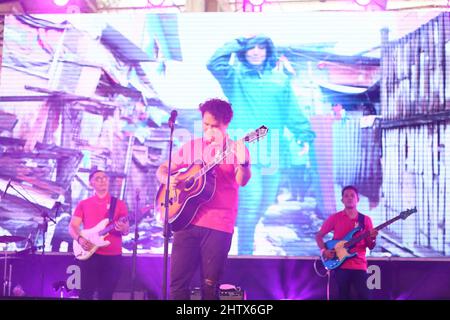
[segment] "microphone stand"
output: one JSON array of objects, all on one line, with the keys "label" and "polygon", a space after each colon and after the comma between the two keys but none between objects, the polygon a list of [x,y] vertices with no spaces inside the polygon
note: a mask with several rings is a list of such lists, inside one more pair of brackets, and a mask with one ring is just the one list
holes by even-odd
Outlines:
[{"label": "microphone stand", "polygon": [[139,194],[139,190],[137,190],[136,193],[135,205],[134,214],[134,225],[135,229],[134,236],[134,242],[132,258],[132,273],[131,278],[132,276],[131,300],[135,300],[135,293],[136,273],[137,251],[138,240],[139,236],[138,231],[138,219],[137,214],[139,206],[139,201],[140,199]]},{"label": "microphone stand", "polygon": [[167,273],[168,265],[168,244],[170,236],[170,231],[168,218],[169,212],[169,191],[171,172],[172,152],[173,142],[174,122],[175,124],[176,111],[172,111],[171,116],[168,123],[170,128],[169,149],[168,168],[168,172],[166,186],[164,207],[165,207],[163,236],[164,238],[164,245],[163,268],[163,274],[162,297],[163,300],[167,300],[167,279],[168,271]]},{"label": "microphone stand", "polygon": [[[13,184],[11,182],[10,187],[18,194],[29,204],[30,204],[40,213],[43,220],[42,224],[38,224],[38,230],[42,230],[42,258],[43,260],[45,253],[45,246],[46,234],[48,227],[48,220],[52,221],[56,225],[56,221],[51,218],[47,213],[40,208],[34,203],[32,202],[19,191],[15,188]],[[43,296],[44,274],[44,266],[43,261],[42,259],[41,267],[42,268],[41,273],[41,296]]]}]

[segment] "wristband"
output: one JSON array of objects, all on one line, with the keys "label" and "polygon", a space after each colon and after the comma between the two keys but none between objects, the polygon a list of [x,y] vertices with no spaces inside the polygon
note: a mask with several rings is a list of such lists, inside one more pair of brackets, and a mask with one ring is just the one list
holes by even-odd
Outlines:
[{"label": "wristband", "polygon": [[250,163],[248,162],[250,161],[246,161],[242,164],[240,164],[238,165],[245,168],[248,167]]},{"label": "wristband", "polygon": [[79,243],[79,239],[83,236],[79,235],[77,239],[78,244]]}]

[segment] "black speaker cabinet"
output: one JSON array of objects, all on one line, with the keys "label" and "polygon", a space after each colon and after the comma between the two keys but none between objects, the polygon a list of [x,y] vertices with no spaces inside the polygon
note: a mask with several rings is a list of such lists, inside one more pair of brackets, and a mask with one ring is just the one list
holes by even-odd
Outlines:
[{"label": "black speaker cabinet", "polygon": [[[239,287],[235,287],[237,288],[229,289],[220,289],[219,296],[220,300],[245,300],[246,295],[244,291]],[[191,290],[191,300],[201,300],[201,289],[197,287]]]}]

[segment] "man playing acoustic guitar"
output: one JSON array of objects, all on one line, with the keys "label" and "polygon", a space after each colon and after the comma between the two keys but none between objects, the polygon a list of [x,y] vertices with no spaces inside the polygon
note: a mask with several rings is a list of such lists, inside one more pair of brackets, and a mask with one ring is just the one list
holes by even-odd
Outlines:
[{"label": "man playing acoustic guitar", "polygon": [[[113,197],[109,193],[109,178],[104,171],[98,169],[91,172],[89,176],[89,182],[95,193],[93,196],[80,202],[77,206],[73,214],[69,227],[69,232],[73,239],[77,241],[83,251],[87,252],[96,249],[94,254],[81,262],[81,284],[80,299],[84,299],[89,300],[93,299],[94,292],[98,291],[98,300],[111,300],[115,288],[120,276],[122,247],[122,235],[126,235],[129,231],[128,212],[127,207],[124,201],[116,199],[112,202]],[[87,237],[89,229],[93,230],[104,219],[113,220],[111,230],[106,236],[105,240],[111,243],[102,247],[96,248],[95,241],[95,235],[90,234],[90,241]],[[83,225],[83,231],[81,231],[81,225]]]},{"label": "man playing acoustic guitar", "polygon": [[[326,219],[316,236],[316,241],[321,251],[322,256],[324,260],[331,259],[335,259],[341,264],[334,270],[339,293],[338,300],[347,300],[351,299],[350,290],[353,285],[357,295],[355,299],[364,300],[369,299],[369,291],[367,285],[367,271],[366,248],[373,249],[375,245],[376,238],[378,231],[374,229],[371,218],[358,212],[357,207],[359,200],[358,190],[353,186],[345,186],[342,191],[342,202],[344,205],[344,210],[333,214]],[[355,244],[351,249],[347,249],[343,246],[347,241],[338,242],[334,248],[328,248],[324,242],[323,237],[330,232],[333,232],[333,240],[343,239],[353,230],[358,227],[362,229],[353,235],[353,238],[368,230],[368,236]],[[356,252],[356,255],[347,259],[345,257]]]},{"label": "man playing acoustic guitar", "polygon": [[[191,221],[183,228],[174,232],[171,256],[170,285],[169,298],[175,300],[190,300],[190,282],[197,268],[201,266],[202,288],[202,300],[217,300],[219,296],[219,282],[229,253],[238,207],[238,188],[247,184],[251,176],[249,153],[242,140],[232,141],[226,132],[233,115],[231,104],[219,99],[210,99],[200,105],[200,111],[202,115],[202,137],[189,141],[182,146],[174,156],[170,186],[171,190],[181,189],[180,184],[184,184],[187,190],[186,182],[180,179],[180,172],[174,173],[184,168],[191,168],[193,163],[202,159],[206,165],[212,163],[218,154],[231,147],[232,152],[214,167],[215,185],[215,190],[210,199],[199,206]],[[161,184],[167,183],[168,165],[167,161],[157,169],[157,178]],[[187,191],[182,190],[180,196]]]}]

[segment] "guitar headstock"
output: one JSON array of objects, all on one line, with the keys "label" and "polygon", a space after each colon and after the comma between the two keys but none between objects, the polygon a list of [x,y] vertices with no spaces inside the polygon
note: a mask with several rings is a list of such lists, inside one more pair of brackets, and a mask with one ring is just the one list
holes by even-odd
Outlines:
[{"label": "guitar headstock", "polygon": [[415,206],[414,208],[405,210],[405,211],[400,212],[399,217],[400,215],[400,218],[404,220],[405,219],[411,215],[412,214],[416,212],[417,212],[417,210]]},{"label": "guitar headstock", "polygon": [[251,142],[259,140],[265,136],[267,135],[268,129],[266,126],[262,125],[262,126],[255,130],[247,134],[243,139],[246,142]]}]

